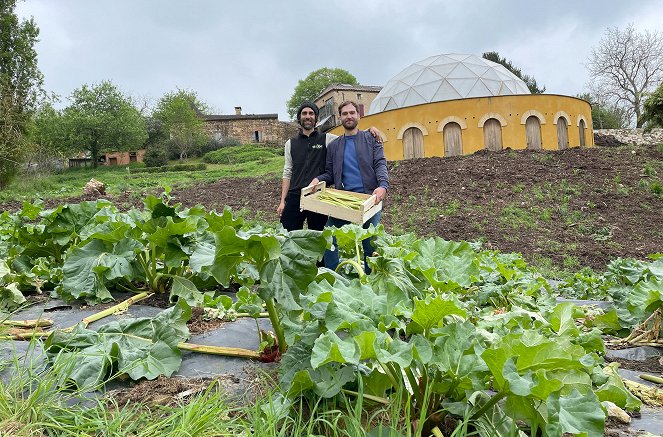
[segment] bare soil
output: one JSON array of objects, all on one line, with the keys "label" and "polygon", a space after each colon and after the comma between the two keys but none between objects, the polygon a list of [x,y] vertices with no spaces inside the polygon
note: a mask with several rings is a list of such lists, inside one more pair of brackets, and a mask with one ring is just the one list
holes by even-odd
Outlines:
[{"label": "bare soil", "polygon": [[214,319],[208,320],[204,318],[204,309],[199,307],[192,307],[192,315],[187,324],[189,331],[192,335],[200,334],[214,330],[224,325],[226,322],[220,319]]},{"label": "bare soil", "polygon": [[662,357],[652,357],[642,361],[634,360],[629,360],[615,357],[611,358],[606,357],[606,361],[620,363],[620,367],[626,369],[646,373],[657,376],[663,375],[663,366],[661,363]]},{"label": "bare soil", "polygon": [[[625,146],[612,148],[600,147],[541,152],[504,150],[500,152],[479,152],[469,156],[419,159],[389,163],[390,188],[382,221],[387,231],[393,233],[413,232],[420,236],[439,236],[448,240],[482,241],[485,248],[522,253],[526,260],[538,265],[572,270],[587,267],[603,270],[608,262],[619,257],[645,258],[649,254],[663,251],[663,149],[659,146]],[[222,210],[226,205],[250,218],[277,223],[276,208],[280,192],[280,179],[271,177],[226,179],[185,188],[174,188],[171,194],[175,201],[187,206],[202,205],[209,209]],[[121,208],[142,207],[140,197],[127,193],[110,198]],[[91,196],[81,196],[67,201],[91,200]],[[17,209],[19,205],[4,204],[5,209]],[[63,200],[53,200],[47,206],[54,206]]]}]

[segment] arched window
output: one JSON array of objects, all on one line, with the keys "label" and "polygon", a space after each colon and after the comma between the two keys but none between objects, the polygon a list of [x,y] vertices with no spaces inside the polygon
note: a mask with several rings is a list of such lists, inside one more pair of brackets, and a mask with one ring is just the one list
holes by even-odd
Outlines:
[{"label": "arched window", "polygon": [[531,115],[526,120],[526,137],[527,149],[534,150],[541,150],[542,146],[541,139],[541,130],[540,121],[538,117]]},{"label": "arched window", "polygon": [[416,127],[409,127],[403,134],[403,149],[404,159],[422,158],[424,157],[423,134],[421,130]]},{"label": "arched window", "polygon": [[444,156],[455,156],[462,155],[462,134],[461,127],[458,123],[454,122],[449,122],[443,127],[444,150],[445,151]]},{"label": "arched window", "polygon": [[488,150],[495,151],[499,151],[503,149],[502,140],[502,136],[501,125],[500,121],[495,118],[490,118],[483,123],[484,147]]}]

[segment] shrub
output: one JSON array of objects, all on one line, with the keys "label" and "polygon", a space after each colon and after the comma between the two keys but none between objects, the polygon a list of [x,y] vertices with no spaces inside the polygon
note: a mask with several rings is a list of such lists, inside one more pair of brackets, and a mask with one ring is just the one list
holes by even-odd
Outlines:
[{"label": "shrub", "polygon": [[147,149],[143,157],[143,161],[146,167],[160,167],[168,164],[168,157],[166,151],[162,146],[158,145],[150,145]]},{"label": "shrub", "polygon": [[266,147],[255,144],[247,144],[239,146],[225,147],[221,149],[207,153],[203,158],[203,162],[217,164],[236,164],[254,161],[259,161],[272,158],[283,154],[283,151],[279,148]]}]

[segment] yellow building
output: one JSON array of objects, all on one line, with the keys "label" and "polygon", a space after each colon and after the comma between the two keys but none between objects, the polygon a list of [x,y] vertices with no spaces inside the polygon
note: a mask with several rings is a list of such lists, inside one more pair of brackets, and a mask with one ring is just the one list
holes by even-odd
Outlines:
[{"label": "yellow building", "polygon": [[[433,56],[408,67],[388,82],[372,103],[369,114],[360,120],[361,130],[374,125],[386,134],[385,151],[388,161],[424,157],[470,154],[483,149],[493,150],[512,149],[557,150],[572,147],[593,146],[591,107],[588,102],[574,97],[546,94],[529,94],[526,84],[502,66],[474,55],[454,55]],[[343,133],[340,126],[331,131],[337,134]]]}]

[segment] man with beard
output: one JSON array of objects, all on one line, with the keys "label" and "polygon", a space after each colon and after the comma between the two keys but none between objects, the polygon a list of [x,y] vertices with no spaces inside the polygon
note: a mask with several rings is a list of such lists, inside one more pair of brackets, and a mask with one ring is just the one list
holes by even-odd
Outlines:
[{"label": "man with beard", "polygon": [[318,106],[311,102],[303,102],[298,109],[297,120],[301,127],[299,134],[286,142],[284,151],[285,161],[282,179],[281,199],[277,209],[281,224],[288,231],[302,229],[305,220],[309,230],[322,230],[327,222],[327,216],[310,211],[301,211],[300,206],[300,197],[301,189],[305,187],[312,178],[324,171],[327,146],[335,137],[330,134],[319,133],[315,128],[319,112]]},{"label": "man with beard", "polygon": [[[339,114],[344,130],[344,135],[337,138],[328,144],[325,171],[311,181],[312,186],[324,180],[328,185],[334,185],[337,189],[375,195],[377,204],[385,198],[389,184],[386,160],[382,144],[376,141],[368,131],[359,131],[358,126],[359,117],[358,106],[354,101],[344,101],[339,107]],[[335,243],[332,251],[326,251],[324,257],[325,267],[335,270],[339,263],[339,255]],[[370,239],[363,239],[362,244],[365,258],[373,254],[373,248]],[[381,212],[379,212],[362,225],[366,229],[372,224],[376,227],[380,220]],[[350,222],[330,217],[327,226],[340,227]],[[365,260],[364,267],[366,273],[371,272]]]},{"label": "man with beard", "polygon": [[[299,134],[286,142],[284,153],[285,161],[282,179],[281,197],[277,210],[282,226],[289,231],[303,229],[305,220],[309,230],[322,230],[327,222],[327,216],[310,211],[301,211],[300,206],[300,199],[301,189],[307,186],[311,179],[325,171],[327,145],[338,136],[331,134],[319,133],[315,127],[320,112],[314,102],[306,101],[299,106],[297,113],[297,120],[301,127]],[[372,126],[369,131],[376,138],[382,138],[381,132]]]}]

